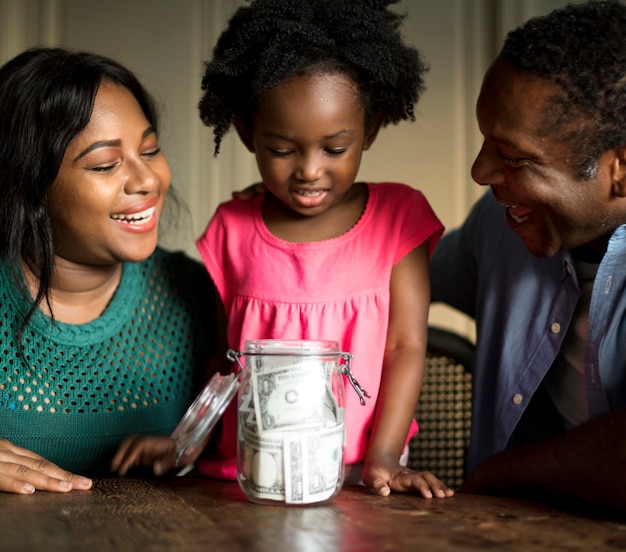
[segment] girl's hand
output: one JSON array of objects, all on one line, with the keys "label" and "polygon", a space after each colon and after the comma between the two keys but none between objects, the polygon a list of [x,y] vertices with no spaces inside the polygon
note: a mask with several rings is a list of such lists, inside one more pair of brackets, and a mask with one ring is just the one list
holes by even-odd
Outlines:
[{"label": "girl's hand", "polygon": [[160,476],[177,467],[183,467],[193,461],[184,455],[176,464],[176,443],[170,436],[151,436],[131,435],[125,439],[119,447],[111,463],[111,470],[117,472],[120,476],[124,476],[134,467],[150,468],[155,475]]},{"label": "girl's hand", "polygon": [[57,492],[67,492],[73,490],[89,490],[92,486],[92,480],[64,470],[31,451],[18,447],[4,439],[0,439],[0,491],[22,494],[31,494],[38,490]]},{"label": "girl's hand", "polygon": [[425,499],[434,497],[441,498],[449,497],[454,495],[454,491],[448,487],[433,474],[427,471],[418,472],[401,465],[396,461],[375,461],[366,463],[362,475],[363,482],[381,496],[388,496],[392,490],[396,492],[407,492],[418,491]]}]

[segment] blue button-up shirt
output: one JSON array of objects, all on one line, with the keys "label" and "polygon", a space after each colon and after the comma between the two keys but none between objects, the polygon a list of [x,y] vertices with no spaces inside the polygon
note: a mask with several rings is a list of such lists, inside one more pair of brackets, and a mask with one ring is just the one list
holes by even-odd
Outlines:
[{"label": "blue button-up shirt", "polygon": [[[488,191],[474,207],[463,225],[442,238],[431,259],[432,300],[446,303],[476,319],[476,359],[473,378],[472,428],[468,458],[468,474],[487,457],[506,448],[521,417],[560,350],[580,294],[572,257],[568,251],[549,258],[535,257],[526,250],[522,242],[506,224],[504,210]],[[597,273],[589,308],[587,338],[585,349],[585,374],[590,416],[594,417],[606,411],[626,404],[626,225],[615,229]]]}]

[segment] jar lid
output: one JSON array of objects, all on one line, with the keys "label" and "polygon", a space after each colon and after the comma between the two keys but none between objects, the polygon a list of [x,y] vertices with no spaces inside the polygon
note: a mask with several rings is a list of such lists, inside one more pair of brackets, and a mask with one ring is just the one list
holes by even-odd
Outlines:
[{"label": "jar lid", "polygon": [[216,372],[212,377],[201,393],[187,410],[170,437],[176,441],[177,462],[185,454],[192,454],[203,442],[210,433],[237,392],[239,385],[237,374],[232,373],[225,376]]},{"label": "jar lid", "polygon": [[247,356],[260,355],[283,355],[312,356],[341,355],[341,350],[337,341],[327,340],[297,340],[275,339],[263,339],[259,340],[245,340],[243,354]]}]

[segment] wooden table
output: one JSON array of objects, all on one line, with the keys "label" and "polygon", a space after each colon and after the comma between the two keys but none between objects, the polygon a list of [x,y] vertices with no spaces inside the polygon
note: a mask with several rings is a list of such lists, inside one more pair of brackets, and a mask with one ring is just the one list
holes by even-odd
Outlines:
[{"label": "wooden table", "polygon": [[97,480],[92,491],[63,494],[40,492],[28,496],[0,493],[0,551],[69,551],[92,552],[116,550],[201,552],[226,551],[384,551],[388,550],[437,552],[442,551],[607,551],[626,550],[626,524],[582,517],[523,501],[457,494],[454,498],[425,500],[416,495],[394,494],[389,497],[378,497],[363,487],[346,485],[331,503],[313,506],[258,505],[250,503],[236,484],[186,476],[159,480],[126,478]]}]

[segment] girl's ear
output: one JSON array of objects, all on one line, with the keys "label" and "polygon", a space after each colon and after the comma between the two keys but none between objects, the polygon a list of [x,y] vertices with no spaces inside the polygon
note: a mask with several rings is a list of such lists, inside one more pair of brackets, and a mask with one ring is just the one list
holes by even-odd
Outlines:
[{"label": "girl's ear", "polygon": [[244,145],[251,153],[255,152],[254,148],[254,144],[252,138],[252,132],[250,126],[241,119],[237,119],[234,124],[239,137]]},{"label": "girl's ear", "polygon": [[368,150],[374,142],[383,123],[384,119],[384,115],[380,114],[372,118],[372,119],[367,127],[364,139],[363,146],[363,151]]}]

